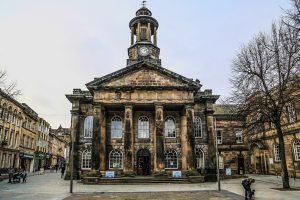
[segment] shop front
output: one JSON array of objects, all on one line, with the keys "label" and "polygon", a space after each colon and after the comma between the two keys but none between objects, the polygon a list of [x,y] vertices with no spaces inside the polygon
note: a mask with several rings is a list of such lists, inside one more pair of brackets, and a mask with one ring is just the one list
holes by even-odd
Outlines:
[{"label": "shop front", "polygon": [[46,155],[47,157],[46,153],[40,152],[35,152],[35,168],[34,166],[35,171],[38,171],[46,165]]},{"label": "shop front", "polygon": [[34,168],[34,156],[33,154],[29,154],[25,152],[20,152],[19,156],[20,158],[20,167],[25,170],[29,172],[33,172]]}]

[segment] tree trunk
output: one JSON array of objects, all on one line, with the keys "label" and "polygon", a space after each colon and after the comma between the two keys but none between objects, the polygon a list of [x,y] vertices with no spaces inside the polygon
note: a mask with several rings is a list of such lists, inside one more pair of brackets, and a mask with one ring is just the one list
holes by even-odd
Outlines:
[{"label": "tree trunk", "polygon": [[277,132],[279,139],[279,147],[281,162],[282,174],[282,178],[283,188],[290,188],[289,182],[289,178],[288,173],[286,161],[285,150],[284,138],[281,127],[280,125],[278,128],[277,126]]}]

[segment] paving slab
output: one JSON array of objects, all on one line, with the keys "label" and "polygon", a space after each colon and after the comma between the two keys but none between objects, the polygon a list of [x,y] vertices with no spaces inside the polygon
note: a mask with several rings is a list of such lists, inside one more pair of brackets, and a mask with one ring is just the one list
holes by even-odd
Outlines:
[{"label": "paving slab", "polygon": [[153,192],[131,193],[104,193],[82,194],[75,194],[71,196],[64,199],[65,200],[113,200],[143,200],[147,199],[148,200],[180,200],[184,199],[185,200],[197,200],[201,199],[210,200],[241,200],[245,199],[242,196],[231,193],[227,191],[223,191],[219,192],[215,191],[192,191],[190,192]]}]

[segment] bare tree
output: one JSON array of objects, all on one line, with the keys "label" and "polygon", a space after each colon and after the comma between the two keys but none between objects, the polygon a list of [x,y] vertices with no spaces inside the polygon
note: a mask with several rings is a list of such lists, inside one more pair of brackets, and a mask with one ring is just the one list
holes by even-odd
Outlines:
[{"label": "bare tree", "polygon": [[300,79],[299,75],[300,59],[300,44],[298,34],[300,32],[284,23],[272,24],[272,30],[270,34],[264,33],[259,34],[248,44],[242,47],[233,61],[232,68],[231,84],[233,89],[233,93],[230,101],[237,105],[239,115],[246,117],[245,126],[249,133],[261,128],[270,123],[274,125],[276,130],[276,134],[279,139],[279,147],[281,163],[283,188],[289,188],[289,180],[286,161],[284,140],[284,136],[282,127],[286,112],[286,106],[296,101],[295,92],[299,90],[299,85]]},{"label": "bare tree", "polygon": [[[5,93],[5,95],[9,96],[10,97],[14,98],[19,95],[21,94],[21,90],[17,89],[17,85],[16,82],[8,83],[7,82],[7,75],[6,71],[2,70],[0,70],[0,90]],[[1,95],[0,100],[3,98],[5,97]]]},{"label": "bare tree", "polygon": [[293,6],[292,9],[288,10],[285,11],[285,15],[286,14],[283,18],[285,24],[291,27],[300,31],[300,0],[291,0],[292,6]]}]

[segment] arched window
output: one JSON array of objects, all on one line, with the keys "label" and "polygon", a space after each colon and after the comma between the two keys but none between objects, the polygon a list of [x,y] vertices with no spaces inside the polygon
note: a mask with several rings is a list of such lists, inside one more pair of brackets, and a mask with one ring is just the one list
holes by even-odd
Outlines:
[{"label": "arched window", "polygon": [[88,116],[85,118],[84,125],[84,137],[87,138],[92,138],[93,126],[93,116]]},{"label": "arched window", "polygon": [[17,111],[18,110],[14,110],[12,117],[12,123],[15,124],[16,123]]},{"label": "arched window", "polygon": [[145,116],[141,116],[138,121],[138,138],[149,138],[149,119]]},{"label": "arched window", "polygon": [[8,121],[6,122],[10,122],[12,113],[12,108],[11,105],[8,109],[7,116],[6,120]]},{"label": "arched window", "polygon": [[5,119],[7,110],[7,107],[5,103],[4,103],[2,107],[1,118],[4,119]]},{"label": "arched window", "polygon": [[300,141],[299,140],[295,140],[297,141],[294,141],[293,147],[294,149],[294,153],[295,159],[296,161],[300,161]]},{"label": "arched window", "polygon": [[168,169],[178,169],[178,155],[176,151],[177,150],[171,149],[170,149],[165,152],[165,168]]},{"label": "arched window", "polygon": [[83,150],[82,157],[82,169],[90,169],[91,167],[91,151],[89,150],[85,150],[84,152]]},{"label": "arched window", "polygon": [[122,169],[123,167],[123,163],[122,152],[119,150],[112,150],[109,155],[109,168],[112,169]]},{"label": "arched window", "polygon": [[175,119],[173,117],[167,116],[165,120],[165,137],[170,138],[175,138],[176,136],[176,130]]},{"label": "arched window", "polygon": [[111,137],[114,138],[122,138],[122,119],[118,116],[114,116],[111,121]]},{"label": "arched window", "polygon": [[236,143],[239,144],[243,143],[243,136],[241,131],[237,131],[236,134]]},{"label": "arched window", "polygon": [[197,169],[203,169],[204,167],[204,155],[203,151],[199,148],[197,148],[195,152],[196,153],[196,157]]},{"label": "arched window", "polygon": [[296,112],[295,107],[292,103],[288,103],[288,105],[286,106],[288,117],[288,119],[289,123],[293,123],[296,122]]},{"label": "arched window", "polygon": [[280,155],[279,146],[280,145],[276,144],[274,146],[274,160],[277,162],[281,161]]},{"label": "arched window", "polygon": [[197,138],[201,138],[202,136],[202,122],[200,117],[199,116],[195,116],[195,137]]}]

